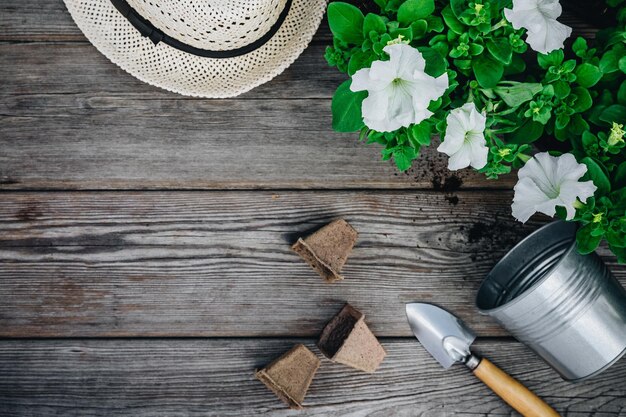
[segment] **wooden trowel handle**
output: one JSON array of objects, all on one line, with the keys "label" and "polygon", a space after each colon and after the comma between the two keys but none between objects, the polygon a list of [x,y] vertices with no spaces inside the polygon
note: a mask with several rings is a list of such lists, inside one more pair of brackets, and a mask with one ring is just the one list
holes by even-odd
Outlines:
[{"label": "wooden trowel handle", "polygon": [[487,359],[482,358],[478,364],[473,370],[473,373],[484,383],[513,408],[526,417],[559,417],[560,415],[551,407],[522,384],[504,372]]}]

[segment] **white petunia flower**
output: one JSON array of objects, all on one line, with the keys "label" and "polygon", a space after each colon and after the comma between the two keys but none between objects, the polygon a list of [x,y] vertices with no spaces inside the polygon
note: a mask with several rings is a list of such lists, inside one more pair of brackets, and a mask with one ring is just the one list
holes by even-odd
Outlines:
[{"label": "white petunia flower", "polygon": [[555,20],[562,14],[562,8],[558,0],[513,0],[513,9],[504,9],[505,16],[515,29],[525,28],[527,31],[527,36],[526,41],[531,47],[535,51],[546,54],[554,50],[563,48],[564,42],[571,34],[573,29]]},{"label": "white petunia flower", "polygon": [[482,169],[487,163],[488,149],[484,135],[486,120],[486,116],[479,112],[473,103],[467,103],[461,107],[453,109],[446,118],[447,126],[443,142],[440,145],[437,150],[450,156],[447,169],[456,170],[471,166],[476,169]]},{"label": "white petunia flower", "polygon": [[365,68],[358,71],[352,76],[352,82],[350,87],[352,91],[368,91],[368,97],[362,102],[362,113],[365,124],[371,129],[381,132],[388,132],[420,122],[430,117],[432,113],[427,108],[432,100],[438,100],[449,86],[447,73],[436,78],[424,73],[425,61],[420,52],[411,46],[400,43],[388,45],[382,50],[390,56],[390,61],[374,61],[370,68]]},{"label": "white petunia flower", "polygon": [[557,206],[563,206],[567,212],[567,220],[571,220],[574,216],[576,210],[574,205],[578,198],[583,203],[593,195],[597,188],[592,181],[578,181],[587,171],[587,167],[583,164],[579,164],[573,155],[568,153],[557,157],[552,156],[545,152],[537,154],[524,165],[518,172],[518,181],[514,188],[514,197],[512,207],[512,213],[515,218],[524,223],[537,211],[553,217]]}]

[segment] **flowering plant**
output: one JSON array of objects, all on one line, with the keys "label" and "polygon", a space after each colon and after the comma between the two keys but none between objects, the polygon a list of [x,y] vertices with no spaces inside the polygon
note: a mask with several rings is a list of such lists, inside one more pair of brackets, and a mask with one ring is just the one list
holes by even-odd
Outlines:
[{"label": "flowering plant", "polygon": [[442,140],[437,150],[449,156],[449,170],[471,167],[493,179],[519,168],[512,209],[513,216],[524,223],[535,211],[580,223],[577,240],[580,253],[591,253],[604,238],[620,262],[626,262],[626,156],[623,127],[626,122],[626,11],[623,0],[605,0],[615,18],[614,26],[600,31],[592,45],[582,38],[569,39],[572,29],[558,21],[562,11],[558,0],[374,0],[381,12],[364,15],[356,6],[335,1],[328,6],[328,18],[334,44],[326,49],[326,61],[351,77],[339,86],[332,100],[333,128],[341,132],[360,131],[360,140],[382,145],[382,160],[393,159],[399,170],[404,171],[418,158],[422,146],[431,146],[431,135],[438,134]]}]

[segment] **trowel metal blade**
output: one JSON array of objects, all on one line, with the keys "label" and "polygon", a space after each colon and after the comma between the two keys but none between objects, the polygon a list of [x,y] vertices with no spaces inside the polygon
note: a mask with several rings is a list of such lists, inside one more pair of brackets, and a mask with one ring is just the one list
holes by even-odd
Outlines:
[{"label": "trowel metal blade", "polygon": [[420,342],[426,349],[445,369],[457,362],[463,362],[470,354],[470,346],[476,338],[475,334],[457,317],[443,309],[432,304],[420,303],[408,303],[406,307],[407,319],[414,334]]}]

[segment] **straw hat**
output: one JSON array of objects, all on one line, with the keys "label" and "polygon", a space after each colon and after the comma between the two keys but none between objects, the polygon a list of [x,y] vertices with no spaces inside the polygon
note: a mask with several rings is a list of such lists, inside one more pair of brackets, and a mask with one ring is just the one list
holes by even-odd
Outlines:
[{"label": "straw hat", "polygon": [[93,45],[110,60],[142,81],[181,94],[202,97],[232,97],[245,92],[277,76],[295,60],[307,46],[318,27],[325,10],[326,0],[63,0],[77,25]]}]

